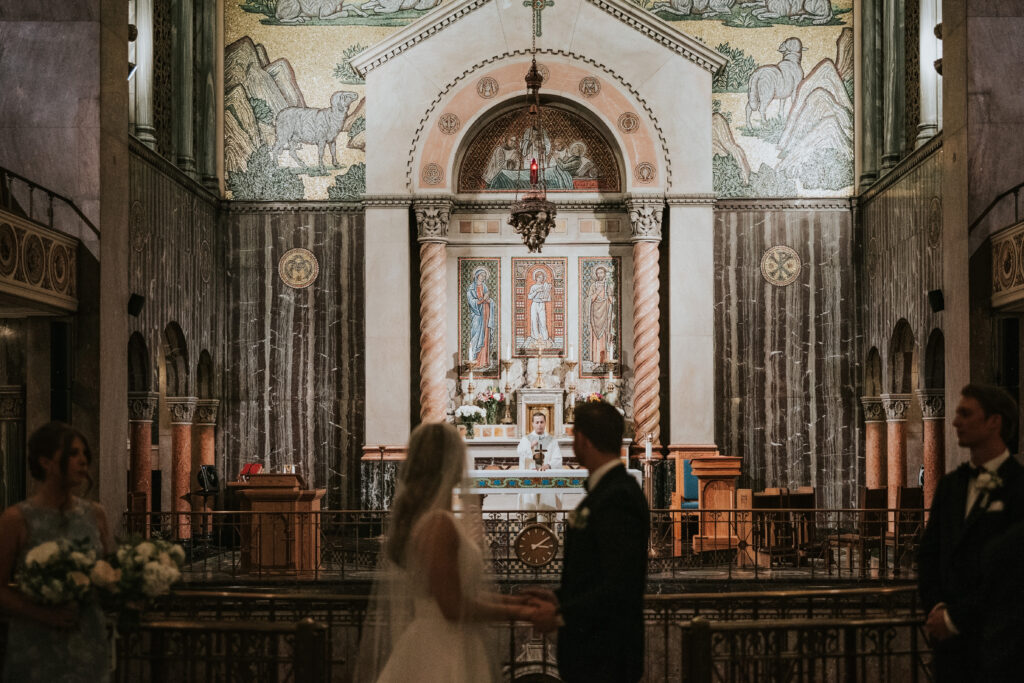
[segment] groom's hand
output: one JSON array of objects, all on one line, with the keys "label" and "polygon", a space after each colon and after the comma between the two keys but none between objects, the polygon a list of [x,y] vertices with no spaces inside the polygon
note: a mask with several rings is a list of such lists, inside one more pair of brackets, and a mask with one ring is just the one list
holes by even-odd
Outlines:
[{"label": "groom's hand", "polygon": [[530,602],[535,608],[534,612],[530,619],[536,630],[542,633],[549,633],[554,631],[564,624],[559,609],[558,597],[551,591],[546,589],[526,588],[521,593],[530,597]]},{"label": "groom's hand", "polygon": [[927,617],[924,630],[927,636],[932,640],[936,642],[940,642],[953,636],[954,632],[949,629],[946,618],[946,608],[944,604],[940,603],[933,608]]}]

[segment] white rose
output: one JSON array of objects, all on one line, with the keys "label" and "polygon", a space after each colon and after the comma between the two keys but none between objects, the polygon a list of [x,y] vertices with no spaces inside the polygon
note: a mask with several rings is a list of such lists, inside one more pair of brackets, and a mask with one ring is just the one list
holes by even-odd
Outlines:
[{"label": "white rose", "polygon": [[77,551],[73,551],[70,556],[71,560],[78,566],[84,568],[91,566],[93,561],[87,554]]},{"label": "white rose", "polygon": [[29,551],[26,555],[26,566],[32,566],[45,565],[59,553],[60,549],[58,544],[54,541],[48,541],[37,546]]},{"label": "white rose", "polygon": [[131,547],[123,545],[117,550],[116,556],[118,561],[121,565],[125,564],[130,556],[131,552]]},{"label": "white rose", "polygon": [[155,546],[152,542],[146,541],[138,545],[135,550],[136,559],[140,562],[144,562],[150,558],[157,551]]},{"label": "white rose", "polygon": [[169,551],[173,559],[179,564],[184,562],[185,558],[185,553],[183,548],[179,545],[173,545]]},{"label": "white rose", "polygon": [[56,602],[60,596],[60,591],[52,589],[50,586],[43,586],[40,591],[41,596],[48,602]]},{"label": "white rose", "polygon": [[117,585],[121,579],[122,573],[120,569],[115,569],[106,561],[100,560],[94,566],[90,574],[91,581],[96,585],[109,590],[117,588]]},{"label": "white rose", "polygon": [[68,574],[68,578],[77,588],[87,588],[90,584],[89,576],[79,571],[73,571]]},{"label": "white rose", "polygon": [[173,566],[174,563],[169,553],[165,551],[161,551],[157,556],[157,560],[161,565],[166,566]]}]

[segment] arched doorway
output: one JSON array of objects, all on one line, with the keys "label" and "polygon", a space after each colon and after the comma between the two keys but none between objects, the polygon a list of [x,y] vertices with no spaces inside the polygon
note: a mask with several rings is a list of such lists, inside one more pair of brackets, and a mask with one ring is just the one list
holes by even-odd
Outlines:
[{"label": "arched doorway", "polygon": [[864,484],[866,488],[880,488],[885,486],[887,479],[886,456],[886,419],[881,395],[883,391],[881,357],[876,346],[869,350],[864,366],[864,371],[862,405],[864,413],[865,429],[864,434],[865,464]]},{"label": "arched doorway", "polygon": [[191,527],[188,513],[191,512],[192,450],[192,429],[196,400],[190,393],[190,377],[188,345],[181,327],[175,322],[170,322],[163,331],[163,370],[162,393],[165,399],[166,411],[169,425],[168,433],[170,446],[171,496],[169,508],[179,514],[174,515],[172,523],[176,537],[180,539],[191,539]]}]

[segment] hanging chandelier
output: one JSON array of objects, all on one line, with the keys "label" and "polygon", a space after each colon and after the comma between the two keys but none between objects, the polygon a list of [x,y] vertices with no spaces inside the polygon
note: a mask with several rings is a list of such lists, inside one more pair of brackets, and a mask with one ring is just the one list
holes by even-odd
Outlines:
[{"label": "hanging chandelier", "polygon": [[[538,20],[534,19],[532,31],[531,66],[525,78],[527,89],[528,125],[524,135],[523,148],[532,152],[529,169],[529,188],[520,200],[518,194],[510,209],[508,223],[522,238],[530,253],[541,252],[545,240],[555,225],[556,206],[547,199],[544,174],[548,153],[549,137],[543,127],[540,102],[540,89],[543,79],[536,62],[536,43]],[[539,11],[534,1],[533,8],[536,17]]]}]

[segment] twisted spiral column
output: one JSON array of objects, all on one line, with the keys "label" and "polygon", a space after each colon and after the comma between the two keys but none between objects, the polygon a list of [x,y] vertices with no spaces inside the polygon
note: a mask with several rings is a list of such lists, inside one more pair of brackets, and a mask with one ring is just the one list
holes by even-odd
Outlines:
[{"label": "twisted spiral column", "polygon": [[445,384],[446,326],[446,256],[447,232],[450,210],[450,202],[434,202],[416,202],[415,211],[420,252],[420,415],[422,422],[439,422],[445,419],[447,404],[447,389]]},{"label": "twisted spiral column", "polygon": [[633,290],[634,316],[633,331],[634,377],[633,413],[636,439],[643,440],[649,433],[655,446],[660,446],[660,360],[659,253],[663,200],[630,200],[627,204],[631,220],[633,248]]}]

